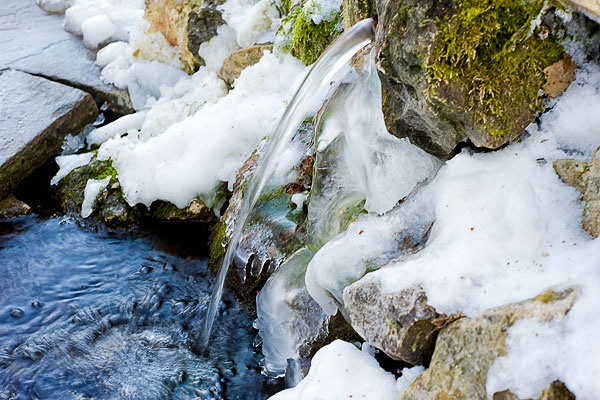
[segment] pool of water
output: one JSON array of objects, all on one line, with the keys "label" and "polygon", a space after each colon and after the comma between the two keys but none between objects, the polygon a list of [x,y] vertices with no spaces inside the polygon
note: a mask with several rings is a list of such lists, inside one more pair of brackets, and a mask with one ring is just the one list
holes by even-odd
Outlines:
[{"label": "pool of water", "polygon": [[[0,223],[0,399],[250,399],[264,399],[281,388],[280,383],[269,381],[261,375],[258,365],[261,355],[251,346],[256,332],[251,327],[251,320],[242,312],[231,294],[225,293],[209,348],[203,352],[195,348],[198,332],[202,324],[213,281],[203,256],[166,244],[153,233],[118,234],[81,227],[71,218],[45,218],[30,216]],[[171,243],[177,244],[176,238],[170,237]]]}]

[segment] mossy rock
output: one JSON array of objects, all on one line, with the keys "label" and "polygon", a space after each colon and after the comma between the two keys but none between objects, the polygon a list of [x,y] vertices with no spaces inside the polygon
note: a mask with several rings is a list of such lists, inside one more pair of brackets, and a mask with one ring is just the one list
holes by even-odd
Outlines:
[{"label": "mossy rock", "polygon": [[111,178],[106,188],[99,193],[95,201],[94,212],[91,217],[93,221],[102,221],[111,226],[129,226],[138,220],[140,212],[129,205],[123,196],[120,184],[117,178],[117,173],[110,160],[100,161],[94,157],[91,162],[72,171],[59,182],[53,189],[53,195],[57,200],[63,212],[70,215],[80,216],[86,184],[89,179],[103,179],[107,177]]},{"label": "mossy rock", "polygon": [[459,142],[467,138],[477,146],[495,149],[517,138],[542,109],[544,98],[542,88],[546,81],[544,69],[562,59],[563,51],[559,38],[562,32],[554,14],[554,7],[545,8],[546,2],[539,0],[448,0],[441,1],[405,0],[393,2],[374,0],[373,8],[379,20],[376,35],[376,54],[382,82],[384,116],[389,132],[400,137],[409,137],[414,144],[439,157],[447,157]]},{"label": "mossy rock", "polygon": [[92,222],[101,222],[111,227],[128,227],[139,224],[145,220],[162,221],[191,221],[204,223],[208,226],[218,221],[213,211],[198,199],[192,200],[188,206],[182,209],[169,202],[163,201],[155,201],[148,210],[144,205],[131,206],[124,197],[117,173],[110,160],[100,161],[95,156],[90,163],[75,169],[62,179],[52,190],[52,194],[64,213],[74,216],[80,216],[86,185],[89,179],[101,180],[110,177],[109,184],[96,196],[93,213],[87,219]]},{"label": "mossy rock", "polygon": [[342,18],[339,12],[330,16],[330,20],[323,20],[319,24],[315,24],[310,15],[303,6],[296,6],[291,9],[289,13],[283,20],[278,35],[284,37],[283,50],[289,52],[294,56],[298,58],[306,65],[314,63],[329,45],[341,32],[341,26]]}]

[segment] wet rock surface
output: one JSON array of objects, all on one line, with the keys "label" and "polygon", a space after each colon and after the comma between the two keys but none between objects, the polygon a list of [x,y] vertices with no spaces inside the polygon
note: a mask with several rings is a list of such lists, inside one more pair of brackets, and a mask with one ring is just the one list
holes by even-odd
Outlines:
[{"label": "wet rock surface", "polygon": [[590,162],[573,159],[563,159],[555,161],[553,165],[555,170],[558,175],[564,182],[578,190],[581,194],[581,200],[585,203],[582,220],[582,228],[588,232],[592,237],[596,237],[600,236],[600,149],[596,149]]},{"label": "wet rock surface", "polygon": [[489,368],[495,359],[506,354],[506,345],[507,329],[520,319],[527,318],[536,318],[543,322],[557,321],[563,318],[573,304],[579,289],[571,288],[558,292],[549,290],[532,299],[487,310],[473,317],[460,319],[443,328],[440,332],[429,368],[410,387],[401,398],[407,400],[442,399],[487,399],[486,390],[487,373]]},{"label": "wet rock surface", "polygon": [[111,109],[121,115],[133,111],[127,91],[117,89],[102,82],[100,78],[100,70],[95,64],[95,52],[86,48],[80,39],[63,31],[63,15],[49,15],[37,6],[35,0],[4,0],[0,12],[0,41],[2,48],[0,55],[0,69],[10,68],[45,77],[48,79],[81,89],[91,94],[99,104],[106,102]]},{"label": "wet rock surface", "polygon": [[427,304],[427,297],[423,289],[419,287],[412,287],[395,293],[384,293],[379,282],[363,282],[359,281],[347,288],[344,292],[344,304],[354,329],[373,346],[383,351],[392,358],[416,365],[426,365],[429,361],[433,352],[438,330],[434,322],[437,316],[435,309]]},{"label": "wet rock surface", "polygon": [[51,157],[59,153],[66,135],[79,133],[86,125],[93,122],[98,114],[98,110],[91,96],[85,92],[39,77],[13,70],[0,71],[0,108],[3,112],[0,116],[0,199],[8,196],[20,181],[27,177],[37,168],[41,166]]}]

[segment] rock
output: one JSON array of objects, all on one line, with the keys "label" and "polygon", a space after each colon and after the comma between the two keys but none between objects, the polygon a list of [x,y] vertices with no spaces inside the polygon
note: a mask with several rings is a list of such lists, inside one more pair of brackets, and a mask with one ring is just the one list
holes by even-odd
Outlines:
[{"label": "rock", "polygon": [[172,46],[179,46],[181,53],[180,59],[187,73],[193,73],[200,65],[204,65],[204,62],[198,54],[200,44],[209,40],[217,34],[217,28],[225,23],[216,7],[225,1],[222,0],[146,0],[145,19],[150,22],[150,32],[161,32]]},{"label": "rock", "polygon": [[595,151],[591,162],[587,162],[573,159],[564,159],[555,161],[553,165],[556,172],[563,181],[579,190],[581,194],[581,200],[585,203],[582,220],[582,228],[588,232],[594,238],[600,236],[600,148]]},{"label": "rock", "polygon": [[[506,345],[507,329],[521,318],[536,318],[545,322],[560,320],[569,311],[578,293],[578,289],[571,288],[560,292],[549,290],[532,299],[487,310],[471,318],[463,318],[451,323],[440,331],[433,356],[429,367],[410,387],[400,398],[408,400],[445,399],[465,400],[487,399],[486,384],[488,369],[496,358],[506,354]],[[507,400],[511,397],[499,397]]]},{"label": "rock", "polygon": [[265,44],[263,45],[257,45],[250,47],[237,50],[232,53],[225,59],[221,68],[217,71],[217,75],[229,85],[231,86],[235,80],[239,77],[242,71],[247,67],[256,64],[262,57],[265,51],[272,51],[274,45],[270,44]]},{"label": "rock", "polygon": [[562,2],[575,8],[583,11],[591,17],[597,20],[600,20],[600,2],[597,0],[561,0]]},{"label": "rock", "polygon": [[552,9],[541,14],[541,22],[529,36],[531,22],[542,12],[543,2],[535,1],[515,2],[511,0],[446,0],[441,2],[429,0],[404,0],[396,1],[374,0],[373,8],[378,20],[375,47],[377,63],[382,83],[384,116],[388,130],[397,137],[408,137],[414,144],[439,157],[447,157],[459,142],[466,138],[470,139],[475,145],[494,149],[518,137],[541,109],[543,98],[538,94],[545,82],[543,70],[561,59],[564,51],[548,26],[554,24]]},{"label": "rock", "polygon": [[29,214],[31,212],[31,208],[25,203],[19,200],[12,194],[0,202],[0,219],[8,219],[17,217]]},{"label": "rock", "polygon": [[156,201],[152,203],[150,210],[150,215],[155,219],[162,221],[197,221],[212,225],[218,222],[218,219],[213,211],[198,199],[193,199],[187,207],[181,209],[169,202],[163,201]]},{"label": "rock", "polygon": [[546,82],[542,87],[545,93],[552,98],[555,98],[561,95],[575,79],[575,70],[577,67],[569,55],[565,54],[565,56],[559,61],[544,69],[543,71],[546,76]]},{"label": "rock", "polygon": [[106,188],[100,191],[95,201],[94,211],[91,216],[92,220],[100,220],[112,226],[128,226],[138,221],[140,211],[131,207],[123,197],[120,185],[117,178],[117,173],[110,161],[99,161],[93,158],[90,163],[72,171],[60,181],[53,190],[53,194],[65,213],[75,216],[80,216],[84,197],[84,192],[88,179],[100,180],[110,176],[111,178]]},{"label": "rock", "polygon": [[[296,181],[286,185],[274,188],[261,194],[253,211],[248,219],[234,259],[234,265],[230,269],[226,284],[235,292],[238,299],[248,310],[251,315],[255,315],[255,304],[256,296],[273,270],[302,246],[306,240],[305,222],[306,218],[306,208],[298,209],[291,199],[294,194],[308,190],[311,186],[312,170],[314,159],[308,150],[311,144],[312,134],[312,124],[306,123],[301,125],[294,139],[302,144],[306,150],[304,159],[295,167]],[[237,172],[228,206],[220,220],[214,227],[211,237],[209,267],[216,273],[220,267],[235,224],[242,206],[244,190],[259,160],[259,152],[257,148]]]},{"label": "rock", "polygon": [[438,329],[433,322],[437,316],[435,309],[427,304],[427,297],[423,289],[419,287],[411,287],[400,292],[384,293],[379,282],[369,281],[356,283],[348,287],[344,292],[344,304],[352,325],[356,332],[373,346],[381,350],[394,359],[403,361],[416,365],[426,365],[433,354]]},{"label": "rock", "polygon": [[0,41],[2,48],[0,55],[0,70],[10,68],[26,72],[81,89],[91,94],[99,105],[106,102],[113,111],[119,114],[125,114],[133,111],[127,91],[118,89],[102,82],[100,75],[101,71],[95,64],[96,53],[86,48],[80,39],[63,31],[63,15],[49,15],[37,6],[35,0],[4,0],[0,12]]},{"label": "rock", "polygon": [[[575,397],[562,382],[558,381],[554,381],[547,389],[543,390],[538,400],[575,400]],[[521,400],[520,398],[508,390],[503,391],[495,393],[492,398],[492,400]]]},{"label": "rock", "polygon": [[373,9],[371,2],[368,0],[342,0],[342,20],[344,29],[347,30],[358,22],[364,19],[372,17]]},{"label": "rock", "polygon": [[51,157],[59,153],[65,137],[69,134],[77,134],[87,125],[94,121],[98,114],[98,110],[91,96],[81,91],[43,78],[12,70],[0,71],[0,130],[0,199],[9,195],[17,184],[46,162]]}]

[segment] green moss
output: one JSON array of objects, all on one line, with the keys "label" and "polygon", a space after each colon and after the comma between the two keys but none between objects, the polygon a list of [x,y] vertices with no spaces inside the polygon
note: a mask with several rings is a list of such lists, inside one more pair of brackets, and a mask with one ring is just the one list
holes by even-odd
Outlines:
[{"label": "green moss", "polygon": [[226,230],[227,226],[225,222],[219,221],[214,225],[210,240],[209,267],[214,270],[217,271],[226,252],[226,247],[223,246],[223,241],[226,234]]},{"label": "green moss", "polygon": [[532,21],[541,13],[544,5],[544,0],[456,0],[457,12],[451,18],[439,21],[440,32],[429,63],[426,67],[434,96],[450,93],[456,105],[473,112],[475,120],[494,136],[499,136],[527,124],[540,108],[543,102],[538,93],[545,81],[543,69],[559,60],[563,54],[563,50],[545,26],[539,26],[531,33]]},{"label": "green moss", "polygon": [[538,301],[539,301],[546,304],[554,302],[560,298],[559,294],[553,290],[552,289],[548,289],[539,295],[533,298],[533,300]]},{"label": "green moss", "polygon": [[117,173],[116,169],[112,166],[112,164],[111,160],[108,160],[104,165],[104,167],[97,176],[97,179],[103,179],[110,176],[110,177],[115,178],[117,177]]},{"label": "green moss", "polygon": [[[308,65],[314,63],[327,47],[341,32],[339,28],[341,25],[341,16],[339,12],[332,15],[330,21],[323,21],[319,24],[315,24],[312,19],[310,14],[305,11],[306,7],[294,7],[282,21],[282,26],[278,33],[292,38],[283,46],[285,51],[289,51],[294,56],[300,59],[304,64]],[[316,7],[313,2],[312,6]]]}]

